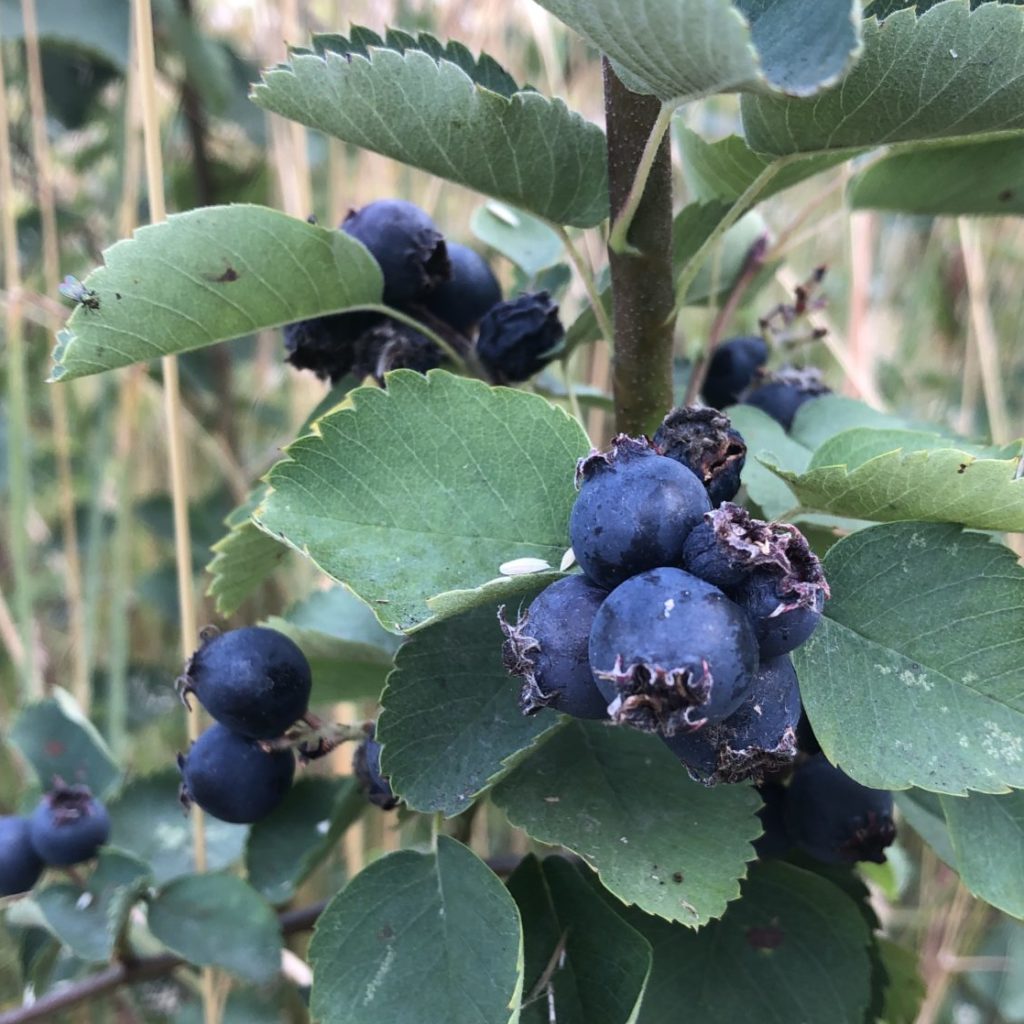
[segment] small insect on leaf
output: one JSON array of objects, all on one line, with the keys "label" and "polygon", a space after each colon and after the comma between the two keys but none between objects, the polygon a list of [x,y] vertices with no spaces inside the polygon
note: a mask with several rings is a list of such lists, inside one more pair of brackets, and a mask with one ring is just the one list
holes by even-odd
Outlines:
[{"label": "small insect on leaf", "polygon": [[88,288],[73,275],[67,275],[62,283],[58,286],[61,294],[75,303],[80,304],[86,309],[95,311],[100,309],[100,298],[94,290]]}]

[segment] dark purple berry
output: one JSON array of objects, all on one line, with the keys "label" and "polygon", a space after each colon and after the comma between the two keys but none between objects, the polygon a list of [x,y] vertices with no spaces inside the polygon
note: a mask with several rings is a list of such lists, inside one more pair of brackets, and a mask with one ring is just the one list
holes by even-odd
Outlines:
[{"label": "dark purple berry", "polygon": [[381,314],[366,312],[342,312],[285,325],[283,330],[288,362],[298,369],[309,369],[322,379],[336,383],[353,371],[359,342],[367,332],[385,322],[386,318]]},{"label": "dark purple berry", "polygon": [[802,711],[797,676],[790,659],[785,656],[762,662],[749,685],[742,703],[728,718],[717,724],[709,724],[694,732],[682,732],[663,740],[687,767],[692,778],[710,787],[719,783],[759,782],[769,775],[792,764],[796,754],[795,730]]},{"label": "dark purple berry", "polygon": [[436,344],[423,334],[405,324],[389,318],[380,324],[367,330],[360,338],[354,347],[352,372],[359,380],[371,376],[379,383],[383,383],[384,374],[394,369],[410,369],[422,373],[442,365],[445,360],[444,354]]},{"label": "dark purple berry", "polygon": [[747,448],[741,435],[733,429],[728,418],[714,409],[703,407],[691,406],[673,409],[665,418],[653,437],[652,444],[657,452],[680,463],[692,472],[703,482],[712,505],[716,507],[724,501],[731,500],[739,490],[741,472],[744,466]]},{"label": "dark purple berry", "polygon": [[606,598],[593,621],[589,646],[590,666],[609,705],[608,713],[615,722],[668,736],[724,721],[742,705],[758,666],[757,642],[747,616],[718,589],[678,568],[659,568],[627,579]]},{"label": "dark purple berry", "polygon": [[105,806],[93,796],[88,787],[80,785],[68,786],[58,782],[52,790],[44,796],[29,818],[29,834],[33,846],[39,856],[47,865],[61,867],[74,865],[92,859],[108,838],[110,831],[110,819]]},{"label": "dark purple berry", "polygon": [[189,659],[179,685],[183,700],[193,693],[213,718],[239,735],[255,739],[278,738],[307,712],[312,683],[310,666],[302,651],[290,638],[275,630],[262,627],[245,627],[220,634],[206,640]]},{"label": "dark purple berry", "polygon": [[489,310],[502,301],[501,287],[492,270],[482,256],[469,247],[450,241],[447,246],[451,269],[451,278],[441,284],[424,300],[427,309],[456,330],[467,335]]},{"label": "dark purple berry", "polygon": [[797,727],[797,748],[801,753],[812,755],[820,753],[822,749],[807,715],[806,709],[804,709]]},{"label": "dark purple berry", "polygon": [[559,307],[545,291],[534,293],[525,293],[515,298],[495,304],[481,319],[476,345],[479,360],[498,383],[517,383],[529,379],[558,355],[564,342],[565,332],[558,315]]},{"label": "dark purple berry", "polygon": [[734,599],[747,612],[754,627],[762,658],[771,658],[793,651],[809,638],[820,621],[825,600],[829,595],[829,589],[818,560],[807,548],[809,558],[799,561],[794,559],[790,571],[770,567],[755,569],[734,592]]},{"label": "dark purple berry", "polygon": [[862,786],[826,760],[822,753],[810,758],[798,767],[788,788],[786,798],[786,820],[791,839],[805,852],[824,863],[848,864],[863,860],[885,863],[885,849],[895,841],[896,831],[893,821],[893,801],[891,793]]},{"label": "dark purple berry", "polygon": [[18,894],[29,891],[43,872],[44,864],[31,841],[29,819],[21,816],[2,816],[0,820],[0,897]]},{"label": "dark purple berry", "polygon": [[766,363],[769,351],[766,343],[761,336],[748,336],[730,339],[717,346],[709,365],[702,391],[702,397],[708,405],[720,410],[737,402],[741,394],[752,383],[759,368]]},{"label": "dark purple berry", "polygon": [[451,272],[445,240],[430,217],[413,203],[395,198],[372,202],[358,210],[350,212],[341,224],[342,230],[365,245],[380,267],[384,278],[383,302],[399,308],[422,298],[448,278]]},{"label": "dark purple berry", "polygon": [[588,649],[592,622],[608,592],[593,584],[584,575],[573,575],[557,581],[543,590],[513,626],[504,619],[503,609],[499,609],[499,619],[506,638],[503,647],[503,657],[506,668],[523,679],[520,703],[525,714],[533,714],[546,707],[583,719],[607,719],[607,703],[597,686],[590,668]]},{"label": "dark purple berry", "polygon": [[700,479],[679,463],[656,453],[645,440],[618,435],[607,453],[596,453],[580,461],[577,471],[580,490],[570,516],[570,540],[576,560],[586,574],[595,584],[610,589],[634,575],[650,569],[681,564],[685,539],[710,508],[710,501]]},{"label": "dark purple berry", "polygon": [[764,832],[753,844],[758,858],[763,860],[785,856],[793,846],[786,828],[785,812],[787,788],[778,782],[766,782],[756,788],[763,801],[758,813]]},{"label": "dark purple berry", "polygon": [[824,384],[820,372],[813,368],[802,370],[786,368],[761,378],[742,398],[743,403],[757,407],[774,419],[787,431],[791,428],[796,413],[801,406],[812,398],[831,393],[831,389]]},{"label": "dark purple berry", "polygon": [[198,804],[203,810],[222,821],[243,824],[253,823],[269,815],[286,796],[290,789],[295,769],[295,757],[290,749],[267,751],[256,741],[240,736],[218,723],[208,728],[192,745],[187,755],[177,757],[182,779],[180,795],[183,805]]},{"label": "dark purple berry", "polygon": [[381,745],[375,738],[375,726],[371,723],[367,728],[367,738],[357,746],[353,761],[353,770],[362,791],[370,802],[381,809],[386,811],[394,809],[400,801],[393,791],[388,778],[381,773]]}]

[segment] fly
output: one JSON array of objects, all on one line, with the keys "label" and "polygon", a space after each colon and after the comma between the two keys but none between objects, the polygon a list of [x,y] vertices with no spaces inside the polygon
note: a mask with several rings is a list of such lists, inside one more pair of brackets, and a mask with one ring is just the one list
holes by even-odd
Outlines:
[{"label": "fly", "polygon": [[67,275],[64,280],[59,286],[60,293],[65,297],[89,310],[98,311],[100,307],[100,298],[94,290],[87,287],[73,275]]}]

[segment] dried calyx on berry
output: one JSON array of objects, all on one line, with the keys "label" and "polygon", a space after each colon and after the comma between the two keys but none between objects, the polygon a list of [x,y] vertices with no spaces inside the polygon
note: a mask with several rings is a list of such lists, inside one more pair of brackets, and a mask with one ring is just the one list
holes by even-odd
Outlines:
[{"label": "dried calyx on berry", "polygon": [[109,837],[110,821],[106,808],[85,785],[67,785],[58,778],[52,790],[43,797],[29,819],[29,833],[33,847],[45,863],[52,866],[69,866],[90,860]]},{"label": "dried calyx on berry", "polygon": [[486,312],[480,321],[476,347],[479,360],[497,383],[517,383],[529,379],[558,355],[564,344],[565,332],[559,317],[559,307],[545,290],[537,293],[524,293],[516,298],[497,303]]},{"label": "dried calyx on berry", "polygon": [[732,499],[739,490],[741,472],[745,463],[747,448],[742,436],[733,428],[728,417],[714,409],[700,406],[677,407],[667,414],[653,437],[652,444],[657,452],[680,463],[696,475],[703,482],[713,507]]},{"label": "dried calyx on berry", "polygon": [[311,370],[320,378],[335,384],[354,370],[357,350],[363,336],[387,321],[383,314],[362,311],[338,313],[284,325],[284,339],[287,352],[286,361],[296,368]]}]

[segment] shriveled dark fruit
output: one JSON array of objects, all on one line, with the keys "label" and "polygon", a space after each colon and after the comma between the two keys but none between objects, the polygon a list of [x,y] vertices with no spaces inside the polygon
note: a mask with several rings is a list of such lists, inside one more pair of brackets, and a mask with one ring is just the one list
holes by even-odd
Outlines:
[{"label": "shriveled dark fruit", "polygon": [[445,360],[444,354],[438,346],[425,335],[403,323],[389,319],[365,332],[354,345],[352,373],[360,380],[370,375],[381,384],[385,374],[394,369],[410,369],[422,373],[442,365]]},{"label": "shriveled dark fruit", "polygon": [[559,307],[545,290],[537,293],[525,293],[515,298],[498,303],[490,308],[480,320],[476,349],[480,361],[497,383],[515,383],[525,381],[537,373],[560,353],[566,334],[558,314]]},{"label": "shriveled dark fruit", "polygon": [[287,362],[298,369],[312,370],[318,377],[336,383],[353,371],[358,346],[364,334],[388,320],[381,314],[366,312],[344,312],[288,324],[283,328]]},{"label": "shriveled dark fruit", "polygon": [[179,686],[183,699],[193,693],[214,719],[240,735],[253,739],[278,738],[307,712],[312,680],[309,663],[300,649],[290,638],[275,630],[263,627],[245,627],[206,638],[186,664]]},{"label": "shriveled dark fruit", "polygon": [[757,407],[774,419],[787,431],[791,428],[796,413],[802,405],[813,398],[832,393],[831,389],[825,385],[819,371],[812,368],[799,370],[789,367],[763,377],[742,396],[742,403]]},{"label": "shriveled dark fruit", "polygon": [[804,545],[791,544],[789,548],[790,568],[785,570],[772,566],[754,569],[733,592],[734,599],[748,614],[755,630],[762,658],[771,658],[793,651],[810,637],[821,618],[825,600],[829,597],[830,591],[819,561],[804,541]]},{"label": "shriveled dark fruit", "polygon": [[290,749],[266,751],[257,741],[238,735],[219,723],[214,723],[192,745],[187,755],[178,757],[178,765],[182,778],[180,798],[184,806],[198,804],[203,810],[222,821],[242,824],[253,823],[267,816],[280,804],[290,790],[295,770],[295,757]]},{"label": "shriveled dark fruit", "polygon": [[110,835],[110,819],[105,806],[93,796],[88,787],[81,785],[68,786],[58,782],[51,791],[45,794],[29,818],[29,834],[33,848],[46,865],[62,867],[74,865],[92,859]]},{"label": "shriveled dark fruit", "polygon": [[847,864],[865,860],[881,864],[885,861],[885,849],[895,841],[896,830],[893,820],[892,793],[863,786],[829,763],[823,754],[817,754],[799,765],[788,788],[786,798],[786,820],[789,833],[794,843],[811,856],[825,863]]},{"label": "shriveled dark fruit", "polygon": [[444,237],[426,212],[411,202],[397,199],[376,200],[349,213],[341,224],[342,230],[365,245],[380,267],[384,278],[383,300],[385,304],[400,308],[425,296],[450,277],[451,269]]},{"label": "shriveled dark fruit", "polygon": [[702,390],[702,398],[708,405],[720,410],[737,402],[741,394],[752,383],[759,368],[767,362],[769,351],[767,343],[761,336],[744,336],[726,340],[717,346],[710,362]]},{"label": "shriveled dark fruit", "polygon": [[466,334],[480,321],[485,314],[502,300],[501,286],[486,260],[473,249],[456,242],[448,242],[447,249],[451,270],[450,278],[436,287],[425,299],[425,305],[434,314],[459,332]]},{"label": "shriveled dark fruit", "polygon": [[785,814],[787,790],[785,786],[776,782],[767,782],[756,787],[764,803],[757,813],[765,832],[752,844],[760,860],[784,857],[793,846],[786,828]]},{"label": "shriveled dark fruit", "polygon": [[682,565],[686,570],[727,591],[740,585],[746,577],[759,568],[771,568],[785,575],[794,573],[794,562],[799,566],[817,560],[809,550],[805,538],[795,526],[756,519],[740,506],[725,502],[718,508],[706,514],[684,542]]},{"label": "shriveled dark fruit", "polygon": [[1,816],[0,821],[0,897],[13,895],[29,891],[42,874],[44,863],[31,842],[29,819],[21,816]]},{"label": "shriveled dark fruit", "polygon": [[546,707],[583,719],[607,719],[607,702],[598,688],[591,671],[588,650],[591,625],[608,591],[593,584],[584,575],[574,575],[556,581],[541,592],[513,626],[504,618],[504,608],[499,609],[499,619],[505,638],[502,651],[506,669],[523,679],[520,701],[524,714],[531,715]]},{"label": "shriveled dark fruit", "polygon": [[793,763],[796,755],[796,727],[802,710],[797,676],[789,656],[763,661],[754,676],[738,709],[722,722],[708,725],[694,732],[682,732],[664,740],[687,767],[692,778],[708,786],[738,783],[753,779],[756,783]]},{"label": "shriveled dark fruit", "polygon": [[710,502],[702,482],[680,463],[658,454],[646,440],[618,435],[607,452],[593,454],[579,462],[576,474],[580,490],[570,515],[570,540],[576,560],[588,577],[598,585],[609,589],[640,572],[665,566],[679,566],[686,537],[710,509]]},{"label": "shriveled dark fruit", "polygon": [[614,722],[669,737],[724,721],[742,705],[758,667],[757,641],[746,615],[718,589],[678,568],[663,567],[636,575],[613,590],[600,607],[592,625],[589,646],[590,665]]},{"label": "shriveled dark fruit", "polygon": [[678,462],[695,474],[703,482],[713,507],[732,499],[739,490],[741,473],[745,462],[747,448],[742,436],[732,428],[730,420],[715,409],[696,406],[675,408],[665,417],[652,439],[652,445],[657,452]]},{"label": "shriveled dark fruit", "polygon": [[360,788],[370,802],[385,811],[394,809],[400,801],[391,788],[389,779],[381,773],[381,744],[375,740],[375,727],[372,723],[367,729],[367,736],[356,749],[353,760],[353,771],[359,783]]}]

